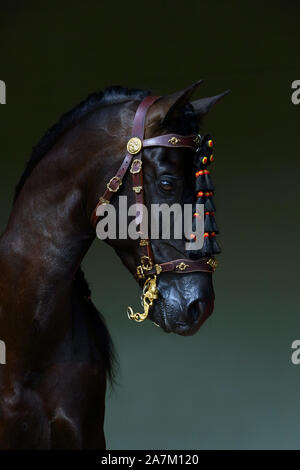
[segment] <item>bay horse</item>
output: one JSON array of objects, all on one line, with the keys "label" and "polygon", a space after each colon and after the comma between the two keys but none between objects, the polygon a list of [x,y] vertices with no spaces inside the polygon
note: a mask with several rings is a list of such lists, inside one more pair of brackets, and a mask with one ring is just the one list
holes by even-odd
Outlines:
[{"label": "bay horse", "polygon": [[[114,379],[115,356],[112,341],[103,319],[91,300],[91,293],[79,264],[95,238],[95,229],[90,219],[101,195],[106,188],[106,183],[120,166],[138,106],[151,93],[147,91],[114,86],[92,95],[64,116],[48,131],[35,148],[17,187],[13,206],[6,229],[0,239],[0,337],[6,345],[6,365],[0,365],[0,449],[102,449],[106,446],[103,428],[107,381]],[[177,274],[170,272],[160,274],[157,287],[158,298],[150,310],[149,318],[166,331],[184,335],[194,334],[213,310],[214,296],[211,270]],[[195,159],[188,148],[171,148],[167,147],[143,148],[144,189],[146,204],[195,200]],[[177,131],[183,136],[197,134],[201,119],[224,94],[191,102],[190,98],[201,82],[197,82],[186,89],[157,99],[148,110],[145,120],[145,139]],[[157,263],[164,263],[171,259],[186,257],[183,240],[151,240],[153,255]],[[107,241],[115,250],[129,271],[134,275],[139,257],[139,246],[135,240],[117,240]],[[127,196],[132,203],[134,195],[129,182],[129,176],[125,174],[119,193]],[[197,253],[199,259],[217,252],[213,244],[206,245],[206,252]],[[116,197],[111,203],[118,205]],[[208,222],[212,213],[208,212]]]}]

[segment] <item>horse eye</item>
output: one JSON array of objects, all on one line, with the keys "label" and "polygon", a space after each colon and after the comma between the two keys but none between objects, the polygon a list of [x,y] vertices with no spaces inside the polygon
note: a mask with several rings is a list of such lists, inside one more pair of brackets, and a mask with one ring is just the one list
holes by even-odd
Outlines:
[{"label": "horse eye", "polygon": [[160,184],[161,189],[166,190],[164,191],[169,191],[173,189],[173,183],[171,181],[164,179],[162,180],[161,180],[159,184]]}]

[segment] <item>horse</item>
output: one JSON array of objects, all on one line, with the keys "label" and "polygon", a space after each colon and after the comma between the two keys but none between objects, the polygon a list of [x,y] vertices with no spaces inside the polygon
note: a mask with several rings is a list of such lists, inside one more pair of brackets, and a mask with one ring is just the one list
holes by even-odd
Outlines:
[{"label": "horse", "polygon": [[[106,444],[103,430],[106,390],[108,382],[114,383],[116,364],[114,347],[103,318],[93,303],[90,290],[80,266],[81,262],[95,238],[95,226],[91,218],[99,204],[99,194],[110,192],[115,197],[114,178],[122,160],[139,104],[151,95],[150,91],[114,86],[92,95],[62,117],[44,136],[36,146],[16,188],[14,202],[6,228],[0,239],[0,336],[6,347],[6,364],[0,366],[0,449],[106,449]],[[185,335],[194,334],[213,311],[214,297],[211,267],[205,262],[205,268],[202,260],[218,251],[209,231],[201,252],[186,254],[182,239],[151,240],[151,251],[156,271],[171,259],[184,259],[186,263],[181,263],[158,275],[154,291],[156,300],[148,306],[149,318],[165,331]],[[138,150],[143,157],[143,188],[146,206],[154,203],[191,201],[195,199],[195,155],[202,159],[201,166],[205,166],[202,155],[184,146],[177,148],[170,143],[163,146],[152,146]],[[144,115],[144,138],[151,139],[177,132],[182,136],[197,135],[203,117],[225,94],[190,101],[193,92],[200,86],[200,81],[185,89],[153,100]],[[137,275],[136,265],[140,263],[140,250],[142,245],[131,239],[108,239],[107,243],[114,249],[131,274]],[[136,194],[132,191],[128,172],[116,189],[133,204]],[[154,265],[150,266],[143,260],[137,281],[142,285]],[[114,197],[109,203],[118,206],[118,199]],[[194,263],[195,268],[184,271],[188,264]],[[149,255],[149,243],[143,243]],[[207,203],[212,201],[207,194]],[[131,158],[136,152],[133,147]],[[100,269],[105,276],[104,266]],[[211,221],[212,213],[206,219]]]}]

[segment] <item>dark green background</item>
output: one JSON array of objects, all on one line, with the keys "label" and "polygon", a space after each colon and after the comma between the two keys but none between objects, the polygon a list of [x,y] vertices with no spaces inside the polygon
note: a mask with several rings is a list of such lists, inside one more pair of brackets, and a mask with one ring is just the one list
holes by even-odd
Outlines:
[{"label": "dark green background", "polygon": [[[214,136],[216,144],[213,174],[217,189],[216,199],[223,251],[215,278],[216,302],[215,312],[195,337],[187,338],[165,334],[150,323],[139,325],[128,322],[125,311],[128,304],[138,305],[138,288],[116,256],[107,246],[96,240],[84,263],[96,303],[105,316],[120,357],[120,369],[116,391],[107,395],[106,432],[109,449],[159,448],[179,449],[300,448],[299,426],[300,420],[300,366],[291,365],[291,342],[300,337],[298,248],[299,230],[298,206],[299,196],[299,129],[300,107],[291,103],[291,82],[300,78],[299,56],[300,34],[300,5],[298,1],[247,1],[121,2],[86,0],[58,2],[1,2],[0,27],[0,78],[7,84],[7,104],[0,107],[1,195],[0,229],[4,229],[10,211],[14,187],[34,145],[42,134],[60,115],[92,92],[114,84],[153,89],[154,93],[162,94],[178,90],[201,78],[206,79],[198,96],[214,94],[230,87],[233,92],[207,117],[205,130]],[[104,267],[107,273],[105,280],[102,274]]]}]

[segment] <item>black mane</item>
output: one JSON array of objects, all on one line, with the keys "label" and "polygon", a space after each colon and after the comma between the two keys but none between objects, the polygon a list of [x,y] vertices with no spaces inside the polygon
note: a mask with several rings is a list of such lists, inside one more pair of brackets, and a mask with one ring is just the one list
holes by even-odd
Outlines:
[{"label": "black mane", "polygon": [[[31,156],[19,181],[16,187],[14,198],[15,202],[28,177],[30,176],[33,170],[61,136],[81,119],[97,108],[103,105],[123,102],[129,99],[137,100],[141,100],[150,93],[144,90],[134,89],[130,89],[120,86],[111,86],[100,92],[91,94],[83,101],[75,107],[63,115],[44,135],[33,149]],[[104,320],[93,304],[90,299],[91,292],[81,267],[77,271],[74,283],[74,287],[77,295],[91,312],[92,315],[98,315],[102,324],[99,329],[99,333],[101,337],[101,342],[100,346],[103,354],[106,372],[112,383],[114,376],[115,355],[112,341]]]},{"label": "black mane", "polygon": [[30,158],[20,179],[16,187],[14,201],[17,198],[25,182],[33,170],[51,148],[64,133],[89,113],[93,111],[97,108],[103,105],[123,102],[129,99],[141,100],[151,92],[138,89],[130,89],[120,86],[111,86],[100,92],[91,94],[83,101],[66,113],[61,116],[57,123],[56,123],[50,128],[49,128],[33,149]]}]

